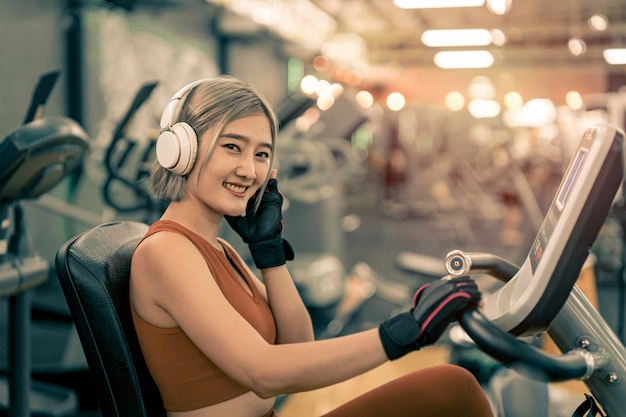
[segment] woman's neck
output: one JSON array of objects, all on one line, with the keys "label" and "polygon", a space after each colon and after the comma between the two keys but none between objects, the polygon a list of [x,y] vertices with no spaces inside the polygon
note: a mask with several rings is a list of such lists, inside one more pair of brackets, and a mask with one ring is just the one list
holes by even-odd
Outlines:
[{"label": "woman's neck", "polygon": [[216,245],[221,220],[223,216],[215,212],[210,210],[205,207],[201,208],[196,205],[188,204],[184,201],[179,202],[171,202],[166,209],[161,217],[161,220],[170,220],[178,223],[201,236],[211,243]]}]

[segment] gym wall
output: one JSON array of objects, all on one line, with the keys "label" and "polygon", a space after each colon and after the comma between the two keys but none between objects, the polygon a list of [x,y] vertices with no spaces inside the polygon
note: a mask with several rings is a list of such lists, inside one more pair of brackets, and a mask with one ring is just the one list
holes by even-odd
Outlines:
[{"label": "gym wall", "polygon": [[[50,194],[105,221],[122,218],[141,219],[145,213],[119,213],[104,204],[101,194],[104,171],[102,167],[102,153],[111,140],[114,129],[142,84],[152,81],[158,82],[158,86],[137,113],[125,134],[140,144],[153,139],[163,107],[174,91],[191,80],[208,77],[227,72],[252,83],[275,105],[286,97],[286,57],[278,40],[265,33],[242,34],[219,32],[220,11],[195,0],[184,0],[163,3],[134,1],[130,10],[107,1],[83,2],[70,0],[55,2],[40,0],[23,0],[19,2],[1,2],[0,15],[0,50],[4,55],[1,69],[0,95],[5,99],[0,116],[3,137],[22,123],[36,82],[41,74],[53,70],[60,70],[61,74],[46,106],[44,115],[60,114],[76,118],[90,136],[92,152],[83,165],[83,171],[72,184],[67,180]],[[26,205],[27,229],[30,235],[37,236],[35,249],[50,260],[62,242],[90,226],[29,203]],[[71,16],[80,16],[80,35],[73,45],[68,41],[68,31],[76,21]],[[69,63],[80,70],[79,77],[68,80],[68,56],[81,61]],[[67,94],[70,80],[79,86],[73,101]],[[71,113],[71,103],[81,103],[77,116]],[[67,7],[74,2],[82,5],[78,12]],[[75,49],[77,40],[80,51]]]}]

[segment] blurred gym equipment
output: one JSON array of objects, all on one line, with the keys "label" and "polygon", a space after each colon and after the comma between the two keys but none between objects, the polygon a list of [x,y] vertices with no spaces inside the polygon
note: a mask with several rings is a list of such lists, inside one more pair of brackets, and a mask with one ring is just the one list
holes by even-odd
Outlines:
[{"label": "blurred gym equipment", "polygon": [[58,72],[54,71],[43,75],[37,85],[23,125],[9,133],[0,143],[0,296],[9,298],[9,355],[8,383],[0,380],[0,408],[7,409],[10,416],[18,417],[31,415],[60,416],[74,412],[78,404],[75,392],[50,384],[31,380],[31,305],[30,290],[44,283],[48,278],[50,266],[48,261],[37,255],[31,246],[20,201],[37,198],[53,188],[80,164],[88,146],[86,133],[74,120],[61,116],[42,117],[44,105],[58,76]]},{"label": "blurred gym equipment", "polygon": [[[164,203],[151,198],[146,187],[142,182],[149,175],[151,163],[154,158],[154,141],[150,140],[141,150],[139,141],[131,139],[125,132],[137,111],[150,96],[158,82],[149,82],[140,87],[123,118],[118,123],[104,154],[104,165],[107,176],[102,188],[103,200],[118,213],[144,212],[147,222],[155,221],[164,209]],[[128,164],[135,169],[131,173],[126,172]],[[133,161],[133,153],[139,154]]]},{"label": "blurred gym equipment", "polygon": [[345,249],[344,231],[342,225],[345,214],[343,179],[347,176],[351,166],[355,166],[354,157],[347,152],[345,146],[351,146],[347,140],[339,139],[334,141],[301,137],[285,137],[277,149],[278,174],[281,190],[288,201],[284,215],[286,227],[285,235],[297,250],[297,257],[289,266],[306,305],[313,308],[324,308],[336,304],[343,296],[346,290]]}]

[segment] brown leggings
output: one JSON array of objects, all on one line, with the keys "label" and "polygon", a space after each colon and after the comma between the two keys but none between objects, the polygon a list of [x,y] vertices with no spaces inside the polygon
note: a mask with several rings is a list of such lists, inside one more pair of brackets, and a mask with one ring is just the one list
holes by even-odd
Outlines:
[{"label": "brown leggings", "polygon": [[453,365],[440,365],[413,372],[374,389],[340,406],[322,417],[409,417],[414,416],[477,417],[493,417],[492,409],[480,386],[473,375],[463,368]]}]

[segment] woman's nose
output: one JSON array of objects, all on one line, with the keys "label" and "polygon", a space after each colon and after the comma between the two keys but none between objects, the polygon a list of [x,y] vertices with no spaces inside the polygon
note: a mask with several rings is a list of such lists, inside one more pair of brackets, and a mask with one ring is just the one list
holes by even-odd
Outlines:
[{"label": "woman's nose", "polygon": [[235,173],[239,176],[245,178],[256,178],[256,171],[253,158],[249,157],[243,156],[240,160]]}]

